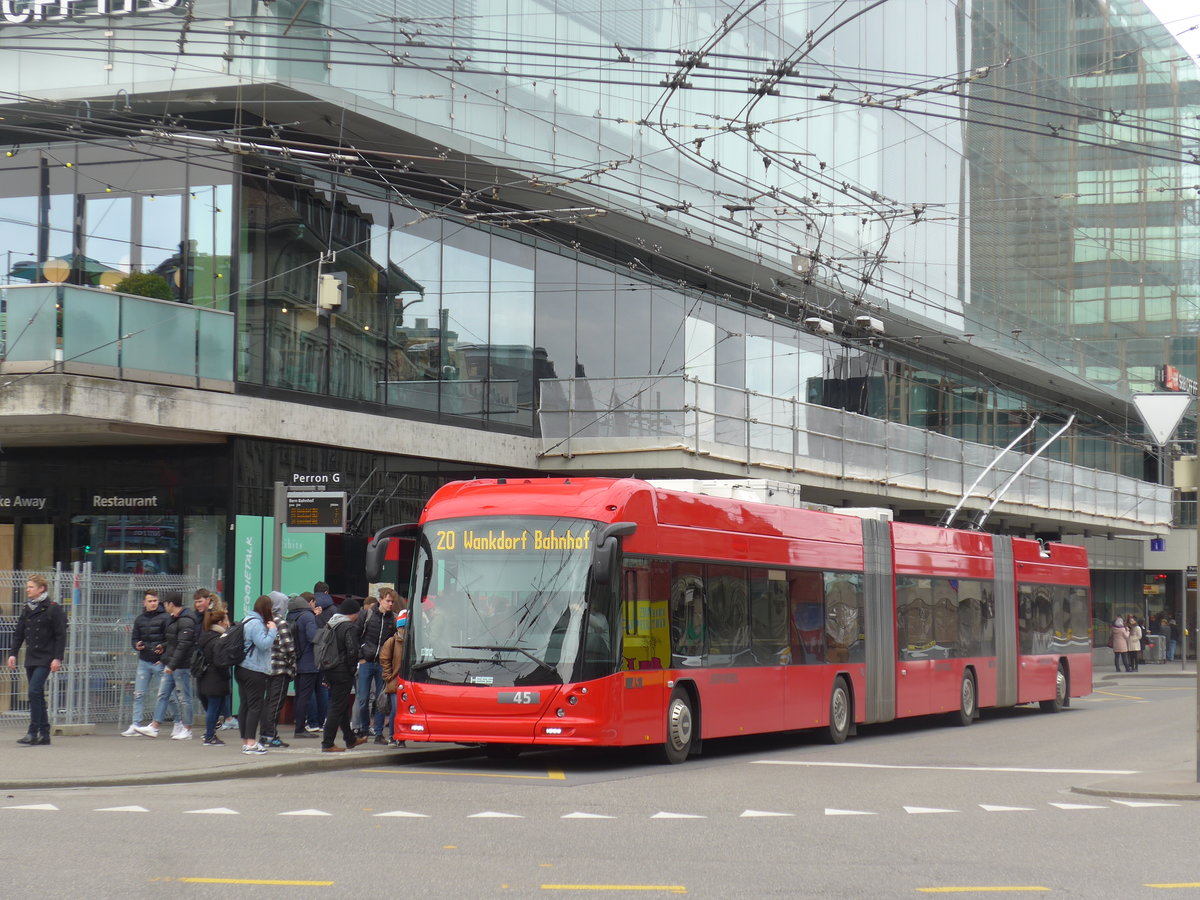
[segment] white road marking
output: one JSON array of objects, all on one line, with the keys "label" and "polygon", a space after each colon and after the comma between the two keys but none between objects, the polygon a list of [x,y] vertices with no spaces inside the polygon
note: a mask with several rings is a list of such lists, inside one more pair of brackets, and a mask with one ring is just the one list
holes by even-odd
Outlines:
[{"label": "white road marking", "polygon": [[1109,809],[1110,807],[1100,805],[1078,804],[1051,802],[1049,805],[1065,810],[1105,809]]},{"label": "white road marking", "polygon": [[419,817],[424,818],[428,818],[429,816],[425,814],[402,811],[389,811],[391,812],[376,813],[373,817],[410,817],[414,818]]},{"label": "white road marking", "polygon": [[292,811],[278,813],[279,816],[331,816],[332,814],[327,812],[315,809],[306,809],[302,810]]},{"label": "white road marking", "polygon": [[58,811],[58,807],[52,804],[32,804],[28,805],[23,805],[7,806],[2,808],[8,809],[21,810],[44,811]]},{"label": "white road marking", "polygon": [[118,806],[120,807],[100,808],[93,811],[102,812],[138,812],[145,813],[150,811],[145,808],[140,806]]},{"label": "white road marking", "polygon": [[564,819],[612,819],[616,817],[612,816],[582,812],[575,812],[561,816]]},{"label": "white road marking", "polygon": [[787,760],[755,760],[753,764],[806,766],[811,767],[832,767],[907,770],[993,772],[1048,774],[1124,775],[1143,774],[1137,770],[1103,770],[1081,769],[1005,767],[963,766],[897,765],[839,762],[793,761]]},{"label": "white road marking", "polygon": [[650,817],[653,819],[698,819],[707,818],[706,816],[680,813],[673,813],[661,811]]},{"label": "white road marking", "polygon": [[986,811],[991,812],[1018,811],[1034,811],[1034,808],[1004,806],[983,804],[979,804],[980,808]]},{"label": "white road marking", "polygon": [[745,810],[740,817],[790,817],[795,815],[792,813],[776,812],[753,810]]},{"label": "white road marking", "polygon": [[826,808],[824,812],[826,816],[870,816],[877,815],[877,813],[865,811],[849,810]]},{"label": "white road marking", "polygon": [[238,815],[238,812],[231,809],[221,807],[223,808],[215,808],[192,810],[187,810],[183,812],[186,814],[202,814],[225,815]]},{"label": "white road marking", "polygon": [[467,816],[470,818],[523,818],[523,816],[515,814],[491,811],[485,811]]},{"label": "white road marking", "polygon": [[1181,805],[1177,803],[1164,802],[1138,801],[1115,799],[1114,797],[1113,802],[1129,807],[1139,808],[1148,807],[1175,807]]},{"label": "white road marking", "polygon": [[919,807],[911,806],[903,806],[904,810],[910,814],[932,814],[955,813],[960,811],[951,809]]}]

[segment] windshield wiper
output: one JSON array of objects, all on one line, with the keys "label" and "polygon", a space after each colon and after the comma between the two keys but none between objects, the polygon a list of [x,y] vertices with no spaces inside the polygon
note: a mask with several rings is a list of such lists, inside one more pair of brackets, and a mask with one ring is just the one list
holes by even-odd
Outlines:
[{"label": "windshield wiper", "polygon": [[541,668],[558,677],[558,670],[523,647],[515,645],[455,645],[453,649],[485,650],[495,652],[516,652],[522,654]]},{"label": "windshield wiper", "polygon": [[[473,658],[459,657],[461,658],[436,658],[415,663],[411,667],[412,672],[426,669],[448,663],[481,663],[487,660]],[[489,648],[472,648],[464,647],[459,649],[491,649]]]}]

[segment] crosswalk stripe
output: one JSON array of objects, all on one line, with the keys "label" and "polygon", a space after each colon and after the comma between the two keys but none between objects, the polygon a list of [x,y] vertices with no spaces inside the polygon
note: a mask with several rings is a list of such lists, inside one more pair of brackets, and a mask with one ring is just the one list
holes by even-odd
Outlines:
[{"label": "crosswalk stripe", "polygon": [[667,812],[661,811],[650,817],[653,819],[699,819],[708,817],[701,815]]},{"label": "crosswalk stripe", "polygon": [[239,813],[231,809],[222,807],[220,808],[215,808],[192,810],[185,810],[184,814],[201,814],[224,815],[238,815]]},{"label": "crosswalk stripe", "polygon": [[909,806],[903,806],[904,810],[910,814],[934,814],[955,813],[959,811],[957,810],[938,808],[932,808]]},{"label": "crosswalk stripe", "polygon": [[582,812],[574,812],[562,816],[563,819],[613,819],[613,816]]},{"label": "crosswalk stripe", "polygon": [[1034,811],[1033,808],[1004,806],[983,804],[979,804],[980,808],[986,811],[991,812],[1018,811]]},{"label": "crosswalk stripe", "polygon": [[851,810],[826,808],[824,812],[826,816],[871,816],[878,814],[874,812]]},{"label": "crosswalk stripe", "polygon": [[43,811],[58,811],[58,807],[52,804],[37,804],[21,805],[7,806],[2,808],[9,809],[20,810]]},{"label": "crosswalk stripe", "polygon": [[93,811],[104,812],[138,812],[145,813],[150,811],[142,806],[121,806],[117,807],[100,808]]},{"label": "crosswalk stripe", "polygon": [[524,818],[521,815],[494,811],[486,811],[472,814],[468,818]]},{"label": "crosswalk stripe", "polygon": [[315,809],[305,809],[301,810],[291,811],[278,813],[279,816],[330,816],[331,813]]},{"label": "crosswalk stripe", "polygon": [[428,818],[429,816],[425,814],[402,811],[389,811],[391,812],[376,813],[373,817],[408,817],[415,818],[419,817],[424,818]]}]

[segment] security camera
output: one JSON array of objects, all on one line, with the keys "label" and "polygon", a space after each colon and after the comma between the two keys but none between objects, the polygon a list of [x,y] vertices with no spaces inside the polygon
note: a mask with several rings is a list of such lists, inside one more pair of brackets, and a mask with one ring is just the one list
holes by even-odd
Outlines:
[{"label": "security camera", "polygon": [[885,329],[881,320],[871,316],[863,315],[855,318],[855,324],[863,330],[876,334],[883,334]]},{"label": "security camera", "polygon": [[834,332],[834,327],[832,322],[818,317],[809,317],[804,320],[805,327],[811,331],[818,334],[832,335]]}]

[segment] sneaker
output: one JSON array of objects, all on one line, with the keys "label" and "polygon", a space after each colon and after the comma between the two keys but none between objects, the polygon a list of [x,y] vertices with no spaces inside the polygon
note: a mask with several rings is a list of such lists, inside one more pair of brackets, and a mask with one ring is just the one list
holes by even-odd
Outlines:
[{"label": "sneaker", "polygon": [[267,748],[257,743],[252,745],[243,745],[242,750],[243,753],[249,755],[262,755],[267,753]]},{"label": "sneaker", "polygon": [[204,738],[203,746],[225,746],[225,742],[214,735],[213,736]]},{"label": "sneaker", "polygon": [[152,738],[157,738],[160,730],[153,723],[143,726],[139,726],[134,729],[138,734]]},{"label": "sneaker", "polygon": [[280,748],[285,749],[289,747],[289,743],[283,742],[278,736],[274,736],[263,741],[264,746],[271,749],[278,749]]},{"label": "sneaker", "polygon": [[172,727],[172,731],[171,736],[174,740],[184,729],[184,727],[180,722],[175,722]]},{"label": "sneaker", "polygon": [[121,736],[126,737],[137,736],[139,733],[137,724],[133,722],[126,730],[121,733]]},{"label": "sneaker", "polygon": [[388,746],[396,748],[403,748],[407,746],[404,740],[397,740],[393,739],[388,742]]},{"label": "sneaker", "polygon": [[321,734],[323,731],[323,727],[319,726],[305,726],[305,731],[310,734]]},{"label": "sneaker", "polygon": [[377,745],[387,745],[388,741],[382,733],[376,735],[373,742]]},{"label": "sneaker", "polygon": [[336,745],[326,747],[322,747],[322,752],[327,753],[345,752],[346,748]]},{"label": "sneaker", "polygon": [[239,728],[239,724],[236,717],[229,717],[221,726],[221,730],[235,730]]},{"label": "sneaker", "polygon": [[192,731],[190,728],[184,727],[177,732],[172,734],[171,739],[175,740],[184,741],[192,739]]}]

